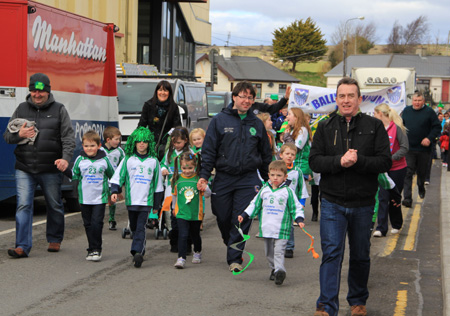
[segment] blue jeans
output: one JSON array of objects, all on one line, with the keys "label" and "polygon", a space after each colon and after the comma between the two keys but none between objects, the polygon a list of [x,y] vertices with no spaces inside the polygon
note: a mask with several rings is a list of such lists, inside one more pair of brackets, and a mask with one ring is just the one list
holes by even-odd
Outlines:
[{"label": "blue jeans", "polygon": [[143,255],[145,254],[146,240],[146,226],[149,214],[149,211],[138,211],[134,210],[132,211],[128,210],[128,215],[129,219],[130,229],[133,234],[133,238],[130,253],[134,256],[137,252]]},{"label": "blue jeans", "polygon": [[321,199],[321,206],[320,233],[321,239],[321,245],[323,254],[320,270],[320,295],[317,301],[317,306],[322,303],[330,316],[337,316],[339,308],[339,300],[338,296],[340,286],[342,262],[344,257],[346,234],[348,233],[350,252],[348,280],[348,291],[347,300],[350,306],[357,305],[366,305],[366,301],[369,295],[367,286],[370,269],[370,240],[372,224],[372,219],[374,212],[374,205],[362,207],[348,208],[330,202],[325,199]]},{"label": "blue jeans", "polygon": [[202,221],[190,221],[179,218],[177,218],[177,223],[179,232],[178,239],[178,257],[183,257],[181,258],[186,259],[186,255],[189,242],[188,241],[189,235],[192,239],[192,243],[194,244],[194,252],[201,252],[202,248],[202,242],[200,234],[200,228]]},{"label": "blue jeans", "polygon": [[62,200],[61,186],[62,182],[62,173],[51,173],[31,174],[17,169],[15,175],[16,180],[17,194],[16,225],[16,247],[22,248],[27,255],[32,247],[33,202],[35,190],[38,184],[39,184],[43,192],[46,202],[47,218],[46,237],[48,242],[55,242],[59,243],[63,240],[64,230],[64,208]]}]

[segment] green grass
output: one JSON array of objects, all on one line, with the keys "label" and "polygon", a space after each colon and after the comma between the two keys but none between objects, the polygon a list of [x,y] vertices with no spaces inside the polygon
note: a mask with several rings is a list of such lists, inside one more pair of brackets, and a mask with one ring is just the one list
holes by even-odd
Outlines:
[{"label": "green grass", "polygon": [[294,73],[289,73],[293,76],[301,80],[300,84],[302,84],[321,87],[326,87],[326,78],[322,73],[304,72],[296,72]]}]

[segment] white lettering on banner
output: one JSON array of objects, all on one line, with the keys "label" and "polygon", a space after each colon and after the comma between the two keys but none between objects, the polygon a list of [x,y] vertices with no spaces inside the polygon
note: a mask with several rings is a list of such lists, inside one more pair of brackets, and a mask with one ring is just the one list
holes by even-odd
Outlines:
[{"label": "white lettering on banner", "polygon": [[45,49],[50,52],[66,55],[103,62],[106,62],[106,49],[98,46],[94,44],[94,39],[87,37],[85,41],[76,42],[74,33],[73,31],[68,42],[66,38],[64,38],[52,33],[52,25],[42,20],[41,16],[37,16],[32,27],[32,35],[34,39],[34,50],[43,50],[45,45]]},{"label": "white lettering on banner", "polygon": [[81,143],[84,133],[85,133],[91,130],[92,130],[96,131],[100,136],[102,140],[103,137],[103,133],[105,128],[105,125],[101,124],[88,124],[87,122],[81,125],[80,124],[79,122],[76,122],[75,127],[75,139],[79,140]]},{"label": "white lettering on banner", "polygon": [[[304,112],[312,114],[327,114],[333,111],[337,108],[336,101],[336,93],[335,89],[326,88],[297,84],[291,84],[291,93],[289,99],[289,108],[301,108]],[[364,113],[371,114],[376,106],[382,103],[386,103],[400,114],[406,105],[406,100],[405,83],[395,85],[382,89],[368,92],[366,91],[361,91],[362,99],[360,106],[360,110]]]}]

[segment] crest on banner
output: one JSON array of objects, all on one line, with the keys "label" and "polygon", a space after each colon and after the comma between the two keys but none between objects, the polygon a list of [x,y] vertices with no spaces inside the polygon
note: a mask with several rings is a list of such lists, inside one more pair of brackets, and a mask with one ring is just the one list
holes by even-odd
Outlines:
[{"label": "crest on banner", "polygon": [[396,104],[400,101],[402,93],[402,88],[399,86],[393,86],[392,88],[388,89],[387,94],[388,99],[389,99],[392,104]]},{"label": "crest on banner", "polygon": [[299,105],[300,106],[306,103],[307,98],[308,100],[309,90],[306,89],[296,88],[294,92],[294,95],[295,103]]}]

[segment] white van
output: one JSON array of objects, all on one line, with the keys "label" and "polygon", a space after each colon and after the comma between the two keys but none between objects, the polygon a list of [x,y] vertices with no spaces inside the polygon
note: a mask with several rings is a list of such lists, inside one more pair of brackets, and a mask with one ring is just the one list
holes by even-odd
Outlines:
[{"label": "white van", "polygon": [[118,94],[119,116],[119,128],[122,134],[122,140],[126,141],[127,137],[137,128],[143,106],[146,101],[152,98],[157,84],[162,80],[166,80],[171,84],[174,95],[174,101],[178,104],[181,116],[182,124],[190,130],[198,127],[206,130],[211,118],[208,113],[206,90],[205,84],[193,81],[186,81],[169,76],[153,78],[145,77],[135,77],[117,76]]}]

